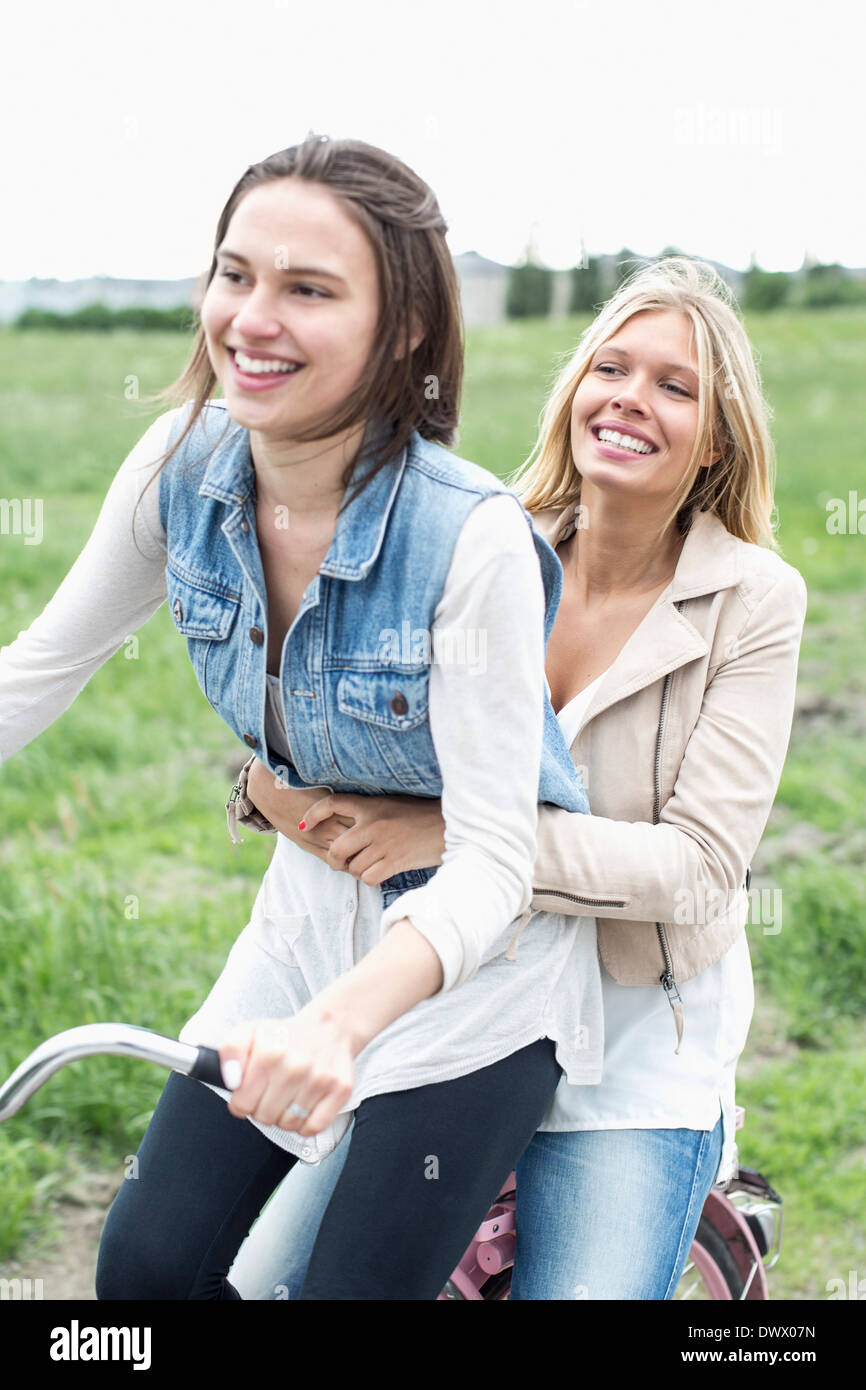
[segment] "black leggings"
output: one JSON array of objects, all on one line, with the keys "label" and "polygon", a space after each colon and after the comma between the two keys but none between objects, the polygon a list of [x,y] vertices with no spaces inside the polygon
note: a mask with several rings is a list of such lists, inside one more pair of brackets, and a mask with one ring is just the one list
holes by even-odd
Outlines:
[{"label": "black leggings", "polygon": [[[453,1080],[370,1097],[358,1107],[345,1166],[322,1221],[300,1295],[301,1300],[434,1300],[460,1259],[504,1181],[531,1140],[562,1077],[551,1040],[544,1038],[489,1066]],[[297,1161],[249,1122],[231,1115],[224,1100],[201,1083],[172,1072],[138,1151],[137,1176],[125,1179],[108,1214],[101,1239],[96,1277],[97,1299],[164,1300],[238,1299],[239,1295],[225,1276],[266,1200]]]}]

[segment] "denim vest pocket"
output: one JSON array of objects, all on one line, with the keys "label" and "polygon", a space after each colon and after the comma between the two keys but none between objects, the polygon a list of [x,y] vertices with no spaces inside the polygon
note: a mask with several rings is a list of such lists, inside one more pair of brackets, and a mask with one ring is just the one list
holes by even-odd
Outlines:
[{"label": "denim vest pocket", "polygon": [[402,730],[415,728],[427,720],[429,667],[413,671],[389,666],[378,669],[346,671],[340,678],[337,688],[337,698],[340,711],[361,720],[377,724],[387,729]]},{"label": "denim vest pocket", "polygon": [[338,673],[336,700],[338,712],[349,717],[342,730],[352,744],[345,752],[357,768],[374,768],[383,764],[398,787],[416,794],[430,793],[429,787],[440,775],[429,725],[429,666],[413,667],[387,666],[345,669]]},{"label": "denim vest pocket", "polygon": [[208,672],[213,663],[209,661],[214,643],[222,643],[229,637],[240,610],[240,596],[218,589],[204,580],[197,582],[177,574],[170,565],[166,570],[166,581],[169,609],[175,627],[179,634],[186,637],[189,653],[199,684],[211,704],[217,709],[223,673]]}]

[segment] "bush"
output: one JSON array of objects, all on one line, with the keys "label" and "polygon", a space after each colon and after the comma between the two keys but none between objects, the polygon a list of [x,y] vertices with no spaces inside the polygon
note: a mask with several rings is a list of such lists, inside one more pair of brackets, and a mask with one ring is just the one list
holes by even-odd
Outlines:
[{"label": "bush", "polygon": [[788,299],[792,277],[786,272],[767,272],[753,265],[746,273],[744,277],[741,298],[741,305],[744,310],[762,312],[771,310],[783,304]]},{"label": "bush", "polygon": [[94,303],[85,306],[69,315],[70,326],[80,330],[91,331],[108,331],[114,324],[114,316],[110,308],[102,303]]},{"label": "bush", "polygon": [[604,298],[601,270],[601,263],[598,258],[590,257],[585,265],[572,267],[569,306],[569,313],[593,312]]},{"label": "bush", "polygon": [[23,312],[14,322],[13,327],[25,330],[56,329],[67,331],[108,331],[114,329],[130,329],[148,331],[190,331],[194,324],[194,311],[188,306],[179,306],[166,309],[134,305],[112,308],[102,303],[93,303],[66,314],[39,308],[31,308]]},{"label": "bush", "polygon": [[506,301],[506,315],[510,318],[545,317],[549,315],[552,303],[553,283],[553,275],[551,269],[530,263],[510,269]]},{"label": "bush", "polygon": [[60,316],[52,312],[36,308],[30,308],[22,313],[14,322],[13,327],[25,329],[52,329],[58,326],[58,320]]},{"label": "bush", "polygon": [[799,298],[802,305],[808,308],[820,308],[852,304],[863,304],[866,300],[866,284],[847,274],[840,264],[815,264],[806,270]]}]

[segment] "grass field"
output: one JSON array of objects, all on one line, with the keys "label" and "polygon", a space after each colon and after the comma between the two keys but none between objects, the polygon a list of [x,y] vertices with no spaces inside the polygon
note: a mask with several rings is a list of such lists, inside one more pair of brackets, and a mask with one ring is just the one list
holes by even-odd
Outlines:
[{"label": "grass field", "polygon": [[[864,670],[866,535],[828,535],[826,503],[866,485],[861,445],[866,385],[866,312],[838,311],[777,314],[749,321],[773,407],[780,464],[777,494],[783,555],[805,576],[810,593],[795,729],[777,802],[753,869],[754,885],[776,891],[782,922],[749,928],[759,995],[754,1026],[740,1070],[739,1099],[748,1110],[740,1147],[743,1163],[762,1169],[786,1200],[783,1259],[770,1278],[774,1298],[824,1299],[828,1280],[866,1271],[866,1024],[866,892],[866,674]],[[245,751],[208,707],[164,606],[96,675],[67,713],[2,769],[3,833],[0,849],[0,919],[4,957],[0,978],[0,1073],[6,1075],[39,1040],[68,1026],[104,1019],[124,1019],[175,1035],[208,989],[248,912],[272,842],[249,835],[239,848],[228,842],[222,803]],[[172,379],[186,352],[180,335],[2,333],[0,496],[44,499],[43,541],[29,546],[20,535],[0,535],[0,644],[6,644],[38,614],[79,552],[118,464],[154,414],[124,397],[131,376],[144,396]],[[0,1127],[0,1262],[51,1230],[55,1199],[84,1174],[100,1169],[121,1176],[165,1081],[164,1073],[119,1059],[98,1058],[60,1072],[15,1119]],[[460,452],[504,476],[528,453],[556,356],[574,345],[579,321],[514,323],[470,334]]]}]

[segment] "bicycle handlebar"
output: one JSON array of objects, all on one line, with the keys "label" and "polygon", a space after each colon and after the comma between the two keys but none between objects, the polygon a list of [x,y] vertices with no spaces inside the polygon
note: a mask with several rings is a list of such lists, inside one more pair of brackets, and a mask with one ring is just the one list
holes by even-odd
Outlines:
[{"label": "bicycle handlebar", "polygon": [[27,1056],[0,1088],[0,1122],[10,1117],[60,1068],[83,1057],[100,1054],[130,1056],[157,1064],[204,1082],[230,1089],[222,1074],[219,1053],[212,1048],[185,1043],[137,1026],[120,1023],[96,1023],[71,1028],[49,1038]]}]

